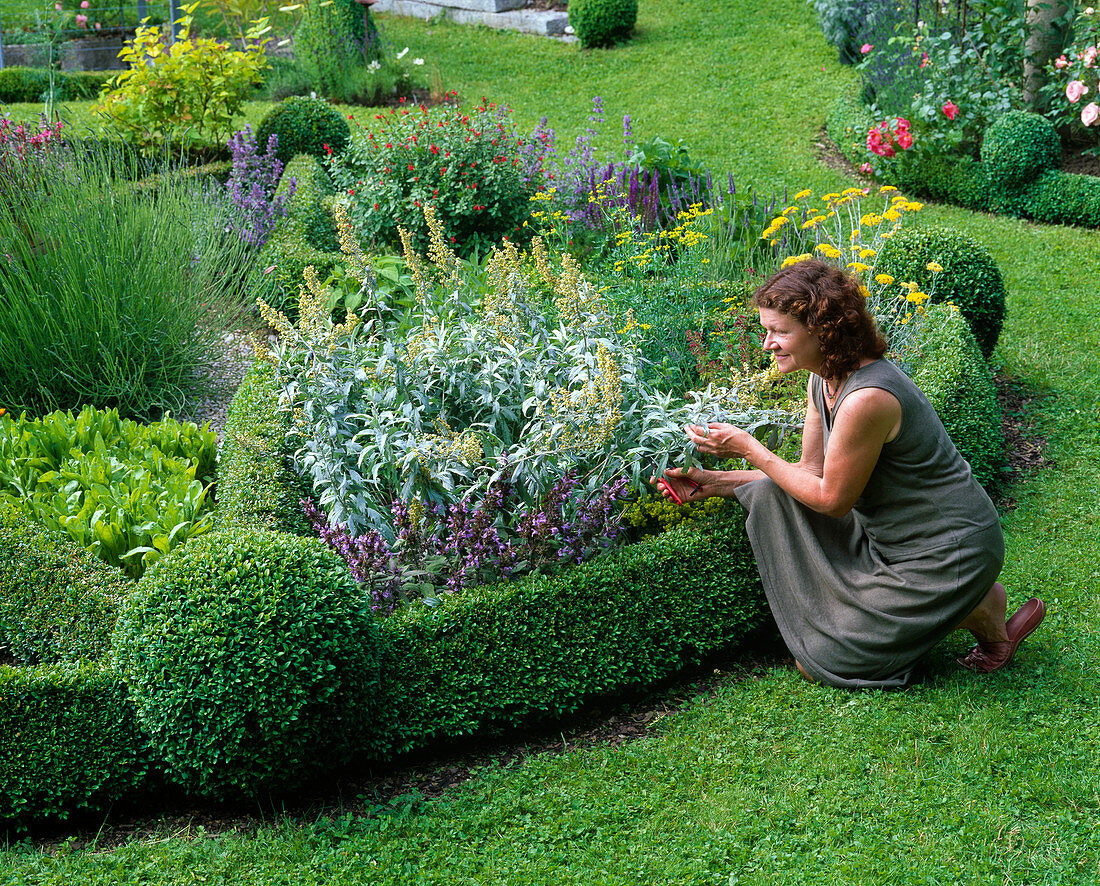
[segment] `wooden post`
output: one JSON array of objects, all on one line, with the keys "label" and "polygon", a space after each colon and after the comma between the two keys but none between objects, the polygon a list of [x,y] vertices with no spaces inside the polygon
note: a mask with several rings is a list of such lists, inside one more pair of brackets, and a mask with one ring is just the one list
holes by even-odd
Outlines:
[{"label": "wooden post", "polygon": [[174,43],[178,35],[179,29],[177,22],[179,15],[178,0],[169,0],[170,31],[171,37],[171,42]]}]

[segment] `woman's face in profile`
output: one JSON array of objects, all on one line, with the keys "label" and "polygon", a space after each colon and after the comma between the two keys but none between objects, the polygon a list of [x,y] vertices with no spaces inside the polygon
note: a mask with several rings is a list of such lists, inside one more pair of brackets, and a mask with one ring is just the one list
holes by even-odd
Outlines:
[{"label": "woman's face in profile", "polygon": [[760,307],[759,311],[760,321],[765,333],[763,348],[773,355],[780,370],[785,373],[805,369],[816,372],[820,368],[822,361],[822,354],[819,341],[807,326],[791,316],[772,309]]}]

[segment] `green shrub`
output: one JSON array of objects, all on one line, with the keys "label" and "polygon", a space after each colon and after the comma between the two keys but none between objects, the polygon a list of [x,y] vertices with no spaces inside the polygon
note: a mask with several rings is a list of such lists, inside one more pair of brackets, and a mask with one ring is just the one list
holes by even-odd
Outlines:
[{"label": "green shrub", "polygon": [[973,337],[961,313],[946,305],[930,305],[927,322],[936,332],[921,338],[909,360],[914,381],[925,394],[939,415],[953,442],[970,464],[975,477],[986,487],[994,480],[1003,462],[1004,448],[1000,410],[989,367],[980,354]]},{"label": "green shrub", "polygon": [[278,136],[277,157],[286,165],[296,154],[308,154],[317,158],[325,158],[329,153],[337,154],[343,151],[349,139],[350,131],[346,118],[322,100],[299,96],[292,96],[279,103],[265,115],[257,132],[257,143],[265,147],[271,134]]},{"label": "green shrub", "polygon": [[999,119],[986,130],[981,149],[981,158],[986,167],[994,200],[1000,195],[1006,195],[1026,185],[1046,171],[1059,168],[1061,157],[1061,142],[1051,122],[1036,114],[1022,111],[1011,111]]},{"label": "green shrub", "polygon": [[[45,93],[49,92],[51,79],[49,70],[14,66],[0,69],[0,103],[35,103],[40,101]],[[55,80],[64,75],[54,74]]]},{"label": "green shrub", "polygon": [[147,574],[120,612],[112,642],[142,725],[171,770],[171,776],[190,789],[209,796],[252,795],[263,790],[285,788],[326,767],[336,766],[350,755],[375,711],[377,692],[377,635],[374,620],[362,593],[339,558],[320,541],[261,530],[240,529],[214,532],[174,552]]},{"label": "green shrub", "polygon": [[975,211],[988,210],[990,205],[990,189],[987,170],[984,164],[968,156],[956,156],[944,154],[920,154],[912,152],[901,152],[890,170],[894,184],[907,194],[962,206]]},{"label": "green shrub", "polygon": [[76,71],[66,73],[63,77],[62,82],[61,93],[58,98],[65,101],[79,101],[95,99],[117,73],[112,71]]},{"label": "green shrub", "polygon": [[266,360],[257,360],[244,378],[229,407],[218,468],[216,522],[220,528],[249,527],[279,530],[302,536],[313,536],[313,531],[300,503],[310,491],[293,470],[290,462],[291,448],[286,441],[290,426],[290,415],[279,410],[279,389],[276,383],[274,367]]},{"label": "green shrub", "polygon": [[[879,258],[878,270],[900,280],[916,282],[923,291],[933,293],[933,302],[954,302],[970,325],[982,353],[988,359],[997,343],[1004,320],[1006,292],[1003,278],[992,257],[981,244],[961,232],[946,228],[903,229],[890,240]],[[934,261],[944,269],[934,275],[926,266]]]},{"label": "green shrub", "polygon": [[743,638],[764,614],[764,600],[755,563],[745,535],[741,508],[732,503],[724,518],[716,518],[701,532],[681,527],[550,577],[538,576],[473,589],[443,598],[439,607],[410,607],[381,622],[382,672],[388,676],[382,701],[385,731],[374,740],[375,752],[398,753],[481,731],[497,731],[574,711],[594,695],[651,683]]},{"label": "green shrub", "polygon": [[636,23],[638,11],[638,0],[571,0],[568,9],[568,19],[582,45],[589,48],[609,46],[628,39]]},{"label": "green shrub", "polygon": [[142,783],[151,764],[148,742],[139,727],[125,685],[114,670],[97,663],[78,666],[42,666],[34,668],[0,667],[0,819],[23,826],[36,820],[64,818],[77,809],[104,807]]},{"label": "green shrub", "polygon": [[519,153],[522,142],[508,110],[486,103],[468,113],[450,104],[434,109],[421,108],[386,115],[368,130],[356,131],[345,153],[334,158],[329,170],[338,193],[349,200],[349,217],[362,239],[396,247],[399,243],[398,226],[409,231],[418,250],[427,247],[429,235],[423,208],[433,206],[447,245],[464,255],[476,250],[485,253],[505,235],[517,240],[523,235],[523,222],[529,218],[534,184],[526,180]]},{"label": "green shrub", "polygon": [[0,426],[0,498],[9,497],[31,518],[51,529],[61,530],[107,563],[124,569],[136,580],[150,564],[176,546],[205,531],[212,525],[206,495],[213,476],[217,437],[209,428],[167,419],[147,426],[121,419],[116,410],[103,411],[87,406],[77,415],[59,411],[38,419],[2,417]]},{"label": "green shrub", "polygon": [[70,662],[99,659],[107,652],[119,602],[134,587],[119,570],[106,565],[63,533],[50,530],[31,521],[13,505],[0,499],[0,642],[17,662],[26,664]]},{"label": "green shrub", "polygon": [[1100,177],[1066,173],[1059,171],[1047,171],[1014,194],[1002,195],[1003,205],[1009,210],[1020,216],[1051,224],[1069,224],[1100,228]]},{"label": "green shrub", "polygon": [[125,45],[119,56],[131,66],[112,80],[98,108],[110,125],[131,142],[148,149],[158,148],[167,141],[173,144],[203,143],[224,144],[232,131],[233,118],[239,112],[252,84],[258,80],[267,63],[258,27],[249,33],[248,47],[242,51],[213,39],[194,37],[191,32],[192,16],[183,15],[179,30],[170,46],[166,50],[160,26],[144,25],[138,27],[132,40]]}]

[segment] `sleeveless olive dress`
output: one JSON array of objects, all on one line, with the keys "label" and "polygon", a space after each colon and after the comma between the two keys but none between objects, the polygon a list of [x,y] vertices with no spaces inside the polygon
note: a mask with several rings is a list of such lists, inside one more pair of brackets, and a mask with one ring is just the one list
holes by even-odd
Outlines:
[{"label": "sleeveless olive dress", "polygon": [[865,489],[851,512],[839,520],[813,511],[786,494],[769,478],[740,486],[735,495],[748,512],[746,526],[772,612],[788,648],[809,674],[824,684],[849,688],[900,687],[907,683],[916,662],[951,631],[976,607],[995,581],[1003,564],[1004,544],[997,511],[948,436],[934,408],[906,374],[882,358],[851,373],[840,389],[831,414],[825,402],[820,377],[811,376],[810,395],[822,419],[826,451],[834,418],[851,392],[872,386],[892,393],[903,407],[898,437],[885,445]]}]

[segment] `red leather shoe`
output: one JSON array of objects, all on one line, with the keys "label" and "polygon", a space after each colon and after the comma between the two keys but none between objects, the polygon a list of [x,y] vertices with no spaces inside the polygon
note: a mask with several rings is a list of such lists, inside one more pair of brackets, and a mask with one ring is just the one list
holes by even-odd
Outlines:
[{"label": "red leather shoe", "polygon": [[1036,630],[1045,617],[1047,607],[1039,598],[1031,598],[1020,607],[1006,622],[1007,641],[980,642],[971,649],[967,655],[956,660],[961,666],[978,673],[992,673],[1008,665],[1012,660],[1018,647],[1023,640]]}]

